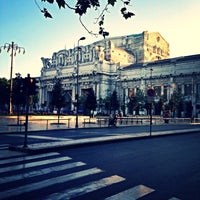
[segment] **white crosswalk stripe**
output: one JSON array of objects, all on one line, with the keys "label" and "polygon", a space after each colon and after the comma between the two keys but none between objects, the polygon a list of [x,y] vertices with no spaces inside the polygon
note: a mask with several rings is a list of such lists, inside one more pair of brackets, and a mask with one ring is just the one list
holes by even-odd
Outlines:
[{"label": "white crosswalk stripe", "polygon": [[8,146],[8,144],[4,144],[0,145],[0,150],[3,150],[8,149],[9,144]]},{"label": "white crosswalk stripe", "polygon": [[59,183],[63,183],[76,179],[86,176],[91,175],[102,172],[103,171],[97,168],[90,168],[92,169],[87,169],[82,171],[76,172],[69,174],[55,177],[41,181],[37,182],[11,189],[6,191],[0,192],[0,198],[9,198],[7,197],[19,195],[28,192],[32,192],[43,188],[46,187],[55,185]]},{"label": "white crosswalk stripe", "polygon": [[80,196],[81,195],[86,194],[90,192],[95,191],[104,187],[106,187],[113,184],[118,183],[125,180],[125,178],[115,175],[110,177],[109,177],[101,179],[101,180],[91,182],[81,186],[63,191],[60,193],[55,193],[47,197],[46,200],[55,200],[53,199],[60,200],[66,200],[71,198]]},{"label": "white crosswalk stripe", "polygon": [[0,165],[3,164],[13,163],[15,162],[26,161],[38,158],[42,158],[52,156],[59,155],[59,153],[55,152],[49,152],[51,153],[41,154],[30,156],[21,157],[6,159],[7,160],[2,160],[0,161]]},{"label": "white crosswalk stripe", "polygon": [[54,163],[60,162],[63,161],[71,160],[71,158],[69,157],[64,156],[66,157],[61,157],[53,159],[50,159],[39,161],[28,163],[16,165],[8,167],[5,167],[0,169],[0,173],[1,173],[17,170],[30,168],[38,166],[40,166],[51,163],[51,164]]},{"label": "white crosswalk stripe", "polygon": [[26,153],[21,152],[11,151],[7,149],[5,150],[1,150],[0,155],[0,160],[3,159],[13,158],[13,157],[26,155]]},{"label": "white crosswalk stripe", "polygon": [[[72,157],[64,156],[60,156],[60,154],[56,152],[51,152],[51,153],[32,155],[20,155],[8,156],[0,161],[1,168],[0,169],[0,199],[22,199],[27,197],[25,196],[34,194],[37,196],[37,191],[43,191],[43,196],[40,196],[40,199],[57,200],[65,200],[82,196],[116,184],[122,183],[127,180],[123,177],[116,175],[105,176],[104,170],[96,167],[88,167],[86,163],[79,161],[73,161]],[[120,200],[118,199],[135,200],[140,199],[154,192],[155,190],[144,185],[138,185],[118,193],[106,198],[105,200]],[[45,189],[53,186],[58,187],[68,183],[67,189],[59,189],[55,192],[49,193],[50,190]],[[167,200],[180,200],[179,198],[173,197]],[[39,168],[31,169],[34,167],[38,167]],[[9,171],[9,175],[5,173]],[[71,185],[73,181],[76,183]],[[14,171],[16,170],[22,170],[20,171]]]},{"label": "white crosswalk stripe", "polygon": [[39,170],[41,171],[37,170],[26,173],[24,173],[16,175],[0,178],[0,184],[7,183],[14,181],[21,180],[25,178],[32,178],[37,176],[49,174],[57,171],[60,171],[81,166],[86,165],[85,163],[81,162],[73,162],[75,163],[66,164],[53,167],[50,167]]},{"label": "white crosswalk stripe", "polygon": [[118,200],[123,199],[130,200],[128,199],[132,200],[136,200],[150,193],[155,191],[154,189],[147,187],[143,185],[139,185],[134,187],[130,189],[129,189],[117,194],[110,197],[106,198],[106,200]]}]

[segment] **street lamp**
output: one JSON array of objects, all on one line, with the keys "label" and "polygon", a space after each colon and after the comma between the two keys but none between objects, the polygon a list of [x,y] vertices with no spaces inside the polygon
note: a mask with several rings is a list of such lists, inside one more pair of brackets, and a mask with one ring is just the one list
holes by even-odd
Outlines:
[{"label": "street lamp", "polygon": [[149,96],[150,102],[150,137],[152,134],[152,105],[155,94],[155,90],[153,89],[152,80],[152,74],[153,70],[151,67],[150,72],[150,89],[148,89],[147,94]]},{"label": "street lamp", "polygon": [[78,118],[79,102],[79,94],[78,96],[79,89],[79,85],[78,80],[79,82],[78,78],[79,80],[79,43],[81,40],[85,40],[86,39],[85,37],[81,37],[78,41],[77,50],[77,63],[76,76],[77,74],[76,79],[76,93],[75,97],[76,101],[76,119],[75,128],[78,128]]},{"label": "street lamp", "polygon": [[13,56],[16,56],[16,54],[21,52],[22,49],[24,55],[25,51],[25,48],[21,47],[20,47],[16,44],[13,42],[11,44],[7,43],[5,43],[3,47],[2,45],[0,48],[0,52],[1,54],[1,50],[2,48],[8,52],[11,50],[11,62],[10,77],[10,90],[9,105],[9,114],[12,115],[13,113],[12,100],[13,84],[12,76],[13,70]]}]

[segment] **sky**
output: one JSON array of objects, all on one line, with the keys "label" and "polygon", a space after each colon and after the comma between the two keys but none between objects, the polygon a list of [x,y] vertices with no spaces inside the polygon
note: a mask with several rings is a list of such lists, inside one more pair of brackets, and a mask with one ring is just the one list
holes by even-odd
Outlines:
[{"label": "sky", "polygon": [[[6,43],[10,44],[13,42],[20,47],[25,48],[26,54],[18,54],[14,57],[13,72],[13,77],[19,72],[24,78],[28,73],[32,77],[40,76],[40,72],[42,67],[41,57],[51,58],[53,53],[66,48],[67,49],[74,48],[77,44],[79,38],[84,36],[87,40],[80,41],[80,45],[87,45],[99,40],[103,40],[102,36],[95,37],[87,32],[80,23],[77,15],[72,10],[66,9],[59,9],[56,4],[51,5],[37,0],[41,8],[45,7],[49,10],[53,17],[52,19],[44,17],[33,0],[0,0],[0,48]],[[121,36],[140,33],[144,31],[155,32],[159,32],[170,45],[170,58],[196,54],[200,54],[200,0],[167,0],[163,1],[159,0],[132,0],[129,10],[136,14],[135,16],[127,20],[121,16],[120,10],[123,6],[122,1],[118,0],[115,7],[110,6],[105,18],[105,28],[109,33],[109,37]],[[0,78],[4,77],[10,79],[10,72],[11,60],[10,53],[3,49],[0,55]],[[90,10],[83,18],[83,22],[89,30],[95,33],[98,32],[98,24],[95,24],[95,18],[99,16],[100,11]],[[105,4],[105,5],[106,0],[101,0]]]}]

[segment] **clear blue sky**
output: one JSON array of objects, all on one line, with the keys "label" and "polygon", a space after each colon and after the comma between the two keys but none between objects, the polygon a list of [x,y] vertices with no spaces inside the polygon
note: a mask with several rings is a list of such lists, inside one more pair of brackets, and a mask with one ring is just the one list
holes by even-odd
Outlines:
[{"label": "clear blue sky", "polygon": [[[41,0],[37,0],[41,7],[47,7],[51,12],[53,19],[45,19],[35,4],[33,0],[0,0],[0,47],[7,43],[11,43],[12,41],[26,49],[26,54],[17,54],[14,60],[13,78],[18,71],[24,78],[29,73],[33,76],[39,76],[42,65],[40,57],[51,57],[52,53],[65,48],[67,49],[72,48],[77,45],[77,41],[80,37],[85,36],[86,40],[81,42],[82,46],[101,39],[102,37],[97,38],[88,34],[79,22],[78,17],[70,9],[63,9],[59,10],[56,6],[42,3]],[[127,20],[122,18],[119,10],[122,6],[120,0],[118,0],[117,7],[110,8],[109,12],[106,17],[105,25],[111,37],[116,36],[140,33],[144,31],[158,31],[170,43],[170,57],[175,57],[196,54],[200,54],[200,0],[166,0],[168,1],[152,0],[145,1],[137,0],[132,0],[132,6],[130,9],[137,15]],[[10,75],[10,56],[4,49],[0,55],[0,77],[5,77],[9,79]],[[92,10],[83,19],[89,30],[95,32],[99,28],[94,23],[94,19],[99,12]]]}]

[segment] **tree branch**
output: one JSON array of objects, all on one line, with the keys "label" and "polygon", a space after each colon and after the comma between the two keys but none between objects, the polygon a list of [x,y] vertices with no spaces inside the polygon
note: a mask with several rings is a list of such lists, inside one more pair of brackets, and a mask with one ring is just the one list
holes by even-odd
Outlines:
[{"label": "tree branch", "polygon": [[37,0],[34,0],[35,3],[39,10],[42,11],[42,10],[37,2]]},{"label": "tree branch", "polygon": [[89,30],[84,24],[82,21],[81,16],[79,16],[79,20],[84,29],[90,34],[95,36],[96,38],[99,34],[98,33],[94,33],[91,31],[89,31]]},{"label": "tree branch", "polygon": [[100,14],[96,19],[95,23],[94,21],[95,24],[99,22],[100,18],[103,16],[105,11],[107,11],[108,7],[109,4],[107,3],[105,7]]},{"label": "tree branch", "polygon": [[75,8],[70,6],[69,4],[65,2],[65,5],[70,9],[75,10]]},{"label": "tree branch", "polygon": [[[91,34],[97,37],[98,35],[102,35],[104,38],[109,35],[109,32],[106,32],[103,27],[104,21],[105,12],[108,12],[108,6],[110,6],[110,5],[114,7],[117,0],[107,0],[107,2],[105,6],[101,11],[99,15],[94,20],[94,24],[97,24],[98,22],[99,28],[99,33],[94,33],[88,29],[84,23],[83,22],[81,16],[86,13],[88,9],[92,9],[92,7],[96,9],[101,6],[100,5],[99,0],[92,1],[90,0],[84,1],[80,0],[76,0],[77,2],[75,6],[75,7],[70,6],[69,1],[70,0],[60,0],[56,0],[56,2],[53,0],[41,0],[44,1],[44,2],[47,1],[47,2],[52,4],[57,3],[59,8],[65,8],[65,6],[69,9],[74,10],[76,15],[77,13],[79,16],[79,20],[84,29],[90,34]],[[134,13],[127,11],[127,7],[131,5],[130,4],[131,0],[121,0],[125,7],[121,8],[121,13],[125,19],[131,18],[131,17],[135,15]],[[46,8],[41,9],[40,5],[38,4],[37,0],[34,0],[35,3],[39,10],[43,13],[46,18],[52,18],[51,14],[50,14]],[[67,1],[69,2],[67,3],[66,1]]]}]

